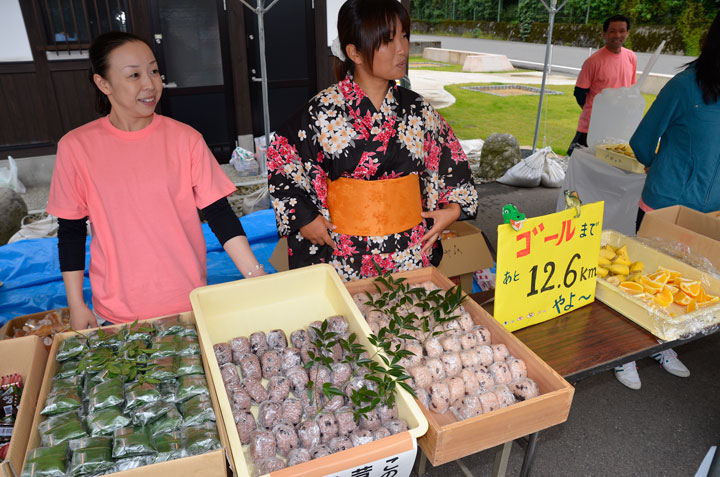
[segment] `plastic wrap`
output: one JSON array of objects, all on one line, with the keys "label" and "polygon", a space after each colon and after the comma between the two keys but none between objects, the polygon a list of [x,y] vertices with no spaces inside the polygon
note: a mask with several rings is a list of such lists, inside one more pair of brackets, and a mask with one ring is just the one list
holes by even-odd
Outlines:
[{"label": "plastic wrap", "polygon": [[145,455],[155,455],[157,452],[152,444],[150,436],[145,428],[139,428],[127,427],[115,431],[114,434],[112,456],[115,459]]}]

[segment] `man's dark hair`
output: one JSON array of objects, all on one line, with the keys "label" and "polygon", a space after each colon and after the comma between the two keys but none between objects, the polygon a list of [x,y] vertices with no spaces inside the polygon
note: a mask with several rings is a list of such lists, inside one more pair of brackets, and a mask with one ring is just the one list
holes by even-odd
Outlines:
[{"label": "man's dark hair", "polygon": [[629,18],[623,15],[614,15],[604,21],[603,26],[603,32],[607,32],[609,28],[610,23],[613,22],[617,22],[622,21],[626,22],[628,32],[629,30],[630,32],[630,27],[631,23]]}]

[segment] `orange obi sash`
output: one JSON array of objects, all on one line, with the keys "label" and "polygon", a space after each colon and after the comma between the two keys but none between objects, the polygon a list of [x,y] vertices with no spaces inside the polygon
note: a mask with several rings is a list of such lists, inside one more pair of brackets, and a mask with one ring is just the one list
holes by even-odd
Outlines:
[{"label": "orange obi sash", "polygon": [[405,231],[419,224],[421,220],[422,204],[419,179],[418,174],[411,174],[400,178],[368,181],[348,178],[340,178],[335,181],[328,180],[327,202],[332,223],[336,226],[336,232],[348,235],[365,236],[383,236]]}]

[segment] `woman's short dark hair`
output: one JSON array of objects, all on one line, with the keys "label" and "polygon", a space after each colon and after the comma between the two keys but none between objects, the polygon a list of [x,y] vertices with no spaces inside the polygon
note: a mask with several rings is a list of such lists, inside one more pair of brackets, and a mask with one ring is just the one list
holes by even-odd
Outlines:
[{"label": "woman's short dark hair", "polygon": [[630,30],[631,23],[629,18],[623,15],[614,15],[605,20],[603,24],[603,32],[607,32],[609,28],[610,23],[614,22],[618,22],[622,21],[626,23],[627,27],[627,31],[631,31]]},{"label": "woman's short dark hair", "polygon": [[704,102],[709,105],[717,102],[720,97],[720,12],[717,13],[705,37],[699,57],[694,61],[697,83],[702,93]]},{"label": "woman's short dark hair", "polygon": [[109,54],[115,49],[129,42],[141,42],[151,47],[144,39],[132,33],[117,31],[111,31],[100,35],[93,41],[89,49],[89,56],[91,67],[89,74],[89,79],[95,90],[95,107],[98,113],[105,115],[109,114],[111,109],[111,105],[106,95],[97,88],[92,75],[97,74],[106,79],[107,70],[109,66],[108,61]]},{"label": "woman's short dark hair", "polygon": [[388,43],[394,34],[396,19],[400,20],[404,33],[410,34],[410,17],[408,12],[398,0],[347,0],[339,9],[337,27],[341,48],[346,58],[343,62],[336,58],[334,67],[337,80],[341,81],[349,71],[353,70],[354,65],[351,59],[347,57],[346,46],[353,43],[363,58],[371,69],[375,51],[383,45]]}]

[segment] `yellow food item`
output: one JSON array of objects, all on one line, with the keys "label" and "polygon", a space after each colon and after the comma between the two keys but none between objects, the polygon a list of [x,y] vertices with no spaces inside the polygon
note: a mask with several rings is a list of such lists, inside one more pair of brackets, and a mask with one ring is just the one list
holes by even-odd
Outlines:
[{"label": "yellow food item", "polygon": [[693,299],[691,299],[689,304],[687,305],[686,309],[686,313],[689,313],[697,310],[698,309],[698,305],[696,301]]},{"label": "yellow food item", "polygon": [[629,259],[626,245],[623,245],[623,246],[619,248],[615,251],[617,255],[622,257],[626,259]]},{"label": "yellow food item", "polygon": [[599,277],[605,277],[609,274],[609,270],[607,268],[600,266],[597,267],[597,272],[596,272]]},{"label": "yellow food item", "polygon": [[673,296],[679,292],[679,288],[672,285],[667,284],[664,286],[670,290]]},{"label": "yellow food item", "polygon": [[680,289],[690,296],[694,298],[699,296],[702,289],[701,285],[699,281],[692,281],[686,282],[684,281],[680,283]]},{"label": "yellow food item", "polygon": [[634,295],[638,295],[644,293],[644,287],[638,283],[630,281],[620,282],[619,287],[628,293]]},{"label": "yellow food item", "polygon": [[661,266],[659,266],[658,269],[658,271],[666,271],[670,273],[671,280],[672,280],[681,276],[681,272],[676,271],[671,269],[667,269]]},{"label": "yellow food item", "polygon": [[614,263],[608,267],[609,271],[614,274],[619,275],[629,275],[630,271],[628,266],[622,264]]},{"label": "yellow food item", "polygon": [[644,263],[641,261],[636,261],[631,264],[630,268],[630,272],[642,272],[644,268]]},{"label": "yellow food item", "polygon": [[604,258],[608,260],[608,261],[612,260],[616,256],[615,252],[604,248],[600,248],[599,256]]},{"label": "yellow food item", "polygon": [[637,282],[639,282],[640,277],[642,276],[642,272],[638,272],[640,271],[632,273],[628,276],[628,281]]},{"label": "yellow food item", "polygon": [[648,293],[654,294],[662,290],[665,285],[656,281],[652,280],[646,276],[642,276],[640,279],[640,282]]},{"label": "yellow food item", "polygon": [[670,272],[668,271],[663,271],[661,270],[647,275],[649,279],[665,284],[667,284],[671,277],[670,276]]},{"label": "yellow food item", "polygon": [[621,144],[617,144],[608,146],[607,150],[611,151],[628,156],[634,158],[636,157],[632,149],[628,143]]},{"label": "yellow food item", "polygon": [[601,255],[600,255],[598,259],[598,265],[601,266],[607,266],[611,265],[611,261]]},{"label": "yellow food item", "polygon": [[617,276],[610,276],[606,278],[607,282],[612,284],[618,286],[621,282],[620,278]]},{"label": "yellow food item", "polygon": [[689,305],[692,299],[685,293],[682,291],[678,291],[674,296],[674,303],[675,303],[679,305],[685,306]]},{"label": "yellow food item", "polygon": [[665,287],[659,292],[654,296],[655,301],[662,306],[666,307],[673,302],[673,296],[669,289]]}]

